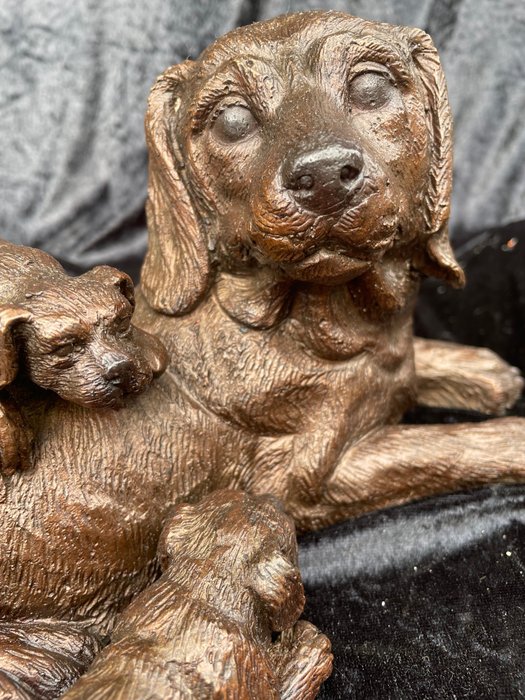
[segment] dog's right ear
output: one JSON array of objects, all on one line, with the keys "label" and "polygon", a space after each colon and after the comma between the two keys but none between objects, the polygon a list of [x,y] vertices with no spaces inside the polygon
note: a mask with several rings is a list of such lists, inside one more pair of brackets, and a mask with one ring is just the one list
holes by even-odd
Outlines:
[{"label": "dog's right ear", "polygon": [[11,305],[2,305],[0,308],[0,389],[10,384],[16,377],[18,370],[18,354],[13,336],[13,331],[16,326],[31,319],[31,313],[26,309],[22,307]]},{"label": "dog's right ear", "polygon": [[141,275],[141,286],[148,303],[156,310],[169,315],[181,315],[192,310],[202,298],[208,286],[210,271],[208,251],[204,234],[200,227],[198,217],[191,193],[187,185],[182,153],[175,137],[179,109],[181,88],[193,71],[193,62],[187,61],[171,68],[158,78],[151,92],[145,121],[146,137],[149,153],[149,177],[147,211],[149,235],[148,249]]}]

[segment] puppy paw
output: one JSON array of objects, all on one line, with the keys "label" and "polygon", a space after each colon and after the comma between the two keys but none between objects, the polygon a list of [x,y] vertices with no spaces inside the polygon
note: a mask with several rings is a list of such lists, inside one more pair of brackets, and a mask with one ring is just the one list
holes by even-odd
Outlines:
[{"label": "puppy paw", "polygon": [[275,644],[272,652],[273,660],[278,670],[278,674],[281,681],[280,691],[282,700],[310,700],[316,697],[322,683],[331,675],[333,658],[329,639],[310,623],[301,619],[293,628],[282,633],[280,640]]}]

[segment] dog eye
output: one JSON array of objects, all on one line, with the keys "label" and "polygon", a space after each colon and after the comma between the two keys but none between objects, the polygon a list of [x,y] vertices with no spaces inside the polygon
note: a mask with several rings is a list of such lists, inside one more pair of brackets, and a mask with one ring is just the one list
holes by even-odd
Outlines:
[{"label": "dog eye", "polygon": [[53,350],[53,354],[55,357],[64,358],[69,356],[75,349],[75,345],[73,341],[60,345],[60,346]]},{"label": "dog eye", "polygon": [[389,75],[383,73],[372,71],[368,71],[359,74],[352,80],[349,86],[349,97],[351,106],[358,109],[367,110],[377,109],[385,105],[391,98],[395,91],[395,87]]},{"label": "dog eye", "polygon": [[215,136],[222,141],[228,143],[232,143],[245,138],[254,132],[257,128],[258,124],[255,118],[251,112],[247,107],[240,105],[229,105],[223,109],[215,120],[212,129]]},{"label": "dog eye", "polygon": [[131,328],[131,317],[128,316],[120,319],[116,322],[115,327],[117,334],[122,335],[126,335],[130,332]]}]

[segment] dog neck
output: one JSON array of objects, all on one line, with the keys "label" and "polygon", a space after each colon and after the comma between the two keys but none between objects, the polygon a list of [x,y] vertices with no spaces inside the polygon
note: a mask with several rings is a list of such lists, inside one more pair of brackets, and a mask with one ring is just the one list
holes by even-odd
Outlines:
[{"label": "dog neck", "polygon": [[215,293],[218,303],[227,314],[241,325],[256,329],[272,329],[288,318],[298,340],[321,358],[335,361],[349,359],[376,342],[382,326],[389,327],[398,319],[405,320],[411,316],[419,283],[419,275],[412,271],[406,259],[399,257],[381,261],[351,282],[330,286],[295,282],[277,270],[261,268],[248,274],[219,273]]}]

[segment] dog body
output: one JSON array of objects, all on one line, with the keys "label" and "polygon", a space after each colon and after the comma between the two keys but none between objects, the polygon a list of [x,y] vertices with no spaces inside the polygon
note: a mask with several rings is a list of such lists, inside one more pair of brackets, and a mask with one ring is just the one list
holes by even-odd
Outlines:
[{"label": "dog body", "polygon": [[525,421],[511,418],[470,425],[398,426],[402,413],[415,402],[502,411],[518,396],[522,381],[505,363],[486,351],[412,340],[411,316],[420,277],[429,273],[459,285],[463,277],[449,246],[446,229],[450,183],[450,116],[435,50],[423,32],[367,22],[338,13],[304,13],[241,29],[220,40],[196,62],[168,69],[153,89],[146,125],[151,158],[148,208],[150,243],[137,299],[136,324],[165,343],[172,360],[166,373],[120,411],[89,411],[47,395],[23,400],[25,416],[36,434],[35,470],[11,476],[0,511],[0,613],[4,618],[47,617],[82,621],[103,633],[111,630],[118,612],[156,577],[156,545],[169,509],[182,500],[194,502],[215,489],[234,488],[280,496],[301,529],[315,528],[378,507],[499,480],[524,479]]}]

